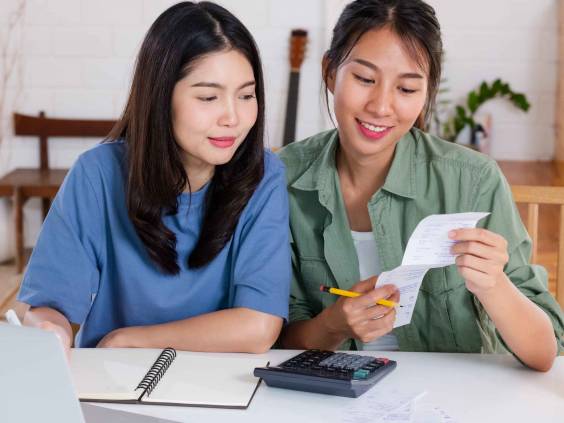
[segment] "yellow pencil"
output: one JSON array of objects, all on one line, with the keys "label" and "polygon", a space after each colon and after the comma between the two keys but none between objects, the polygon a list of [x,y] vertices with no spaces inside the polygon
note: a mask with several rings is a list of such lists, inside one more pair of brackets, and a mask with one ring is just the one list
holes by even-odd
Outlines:
[{"label": "yellow pencil", "polygon": [[[320,286],[320,291],[329,293],[341,296],[354,298],[362,295],[361,293],[344,290],[330,287],[323,285]],[[403,307],[397,303],[393,301],[384,299],[381,299],[376,301],[377,304],[392,308],[398,306]]]}]

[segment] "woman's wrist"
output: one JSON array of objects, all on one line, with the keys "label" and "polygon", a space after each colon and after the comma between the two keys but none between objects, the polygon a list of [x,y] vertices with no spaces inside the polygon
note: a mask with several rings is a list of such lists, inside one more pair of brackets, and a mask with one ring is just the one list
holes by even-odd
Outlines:
[{"label": "woman's wrist", "polygon": [[339,327],[338,323],[335,325],[335,318],[332,312],[334,306],[330,306],[322,311],[317,317],[318,318],[324,334],[321,336],[332,344],[338,346],[350,337],[347,332],[343,330]]},{"label": "woman's wrist", "polygon": [[107,348],[138,348],[146,346],[146,341],[143,345],[143,327],[139,326],[133,326],[131,327],[127,327],[116,329],[109,333],[99,342],[98,347]]},{"label": "woman's wrist", "polygon": [[485,308],[488,309],[490,305],[495,307],[499,300],[507,299],[507,291],[512,289],[512,284],[510,280],[504,272],[497,279],[495,284],[491,287],[483,289],[476,289],[471,291]]}]

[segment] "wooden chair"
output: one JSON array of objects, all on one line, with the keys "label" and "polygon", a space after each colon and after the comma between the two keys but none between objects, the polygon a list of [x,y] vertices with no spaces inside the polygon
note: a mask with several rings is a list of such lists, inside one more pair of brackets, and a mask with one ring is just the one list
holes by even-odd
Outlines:
[{"label": "wooden chair", "polygon": [[24,263],[23,208],[27,200],[32,197],[38,197],[42,199],[43,218],[45,218],[51,203],[64,179],[68,169],[53,169],[49,167],[48,143],[49,137],[72,137],[76,138],[89,137],[97,137],[102,138],[108,135],[116,121],[111,120],[54,119],[46,117],[42,110],[38,116],[30,116],[14,113],[13,117],[14,131],[15,136],[34,136],[39,138],[39,168],[18,168],[8,173],[0,179],[0,196],[11,196],[13,201],[16,253],[15,261],[18,272],[23,271]]},{"label": "wooden chair", "polygon": [[522,203],[527,205],[527,217],[526,226],[533,243],[533,247],[531,261],[538,264],[539,238],[539,205],[559,205],[559,222],[557,244],[558,249],[557,253],[555,295],[558,302],[564,308],[564,186],[535,186],[515,185],[511,187],[514,199],[517,204]]}]

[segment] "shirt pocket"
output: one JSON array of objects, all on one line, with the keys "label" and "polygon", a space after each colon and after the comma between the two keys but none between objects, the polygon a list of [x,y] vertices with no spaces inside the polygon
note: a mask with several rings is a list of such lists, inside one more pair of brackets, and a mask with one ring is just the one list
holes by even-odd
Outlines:
[{"label": "shirt pocket", "polygon": [[435,295],[445,294],[450,291],[458,289],[464,285],[464,281],[459,274],[455,265],[451,265],[451,266],[433,269],[430,269],[426,274],[424,278],[420,290],[428,294]]},{"label": "shirt pocket", "polygon": [[440,295],[448,290],[444,268],[438,268],[434,269],[431,269],[426,273],[420,288],[421,291],[427,294],[434,295]]}]

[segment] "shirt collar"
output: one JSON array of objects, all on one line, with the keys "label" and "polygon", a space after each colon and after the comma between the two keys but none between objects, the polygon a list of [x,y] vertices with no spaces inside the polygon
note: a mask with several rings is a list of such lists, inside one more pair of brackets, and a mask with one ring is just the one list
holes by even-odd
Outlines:
[{"label": "shirt collar", "polygon": [[[415,132],[412,130],[402,137],[396,146],[391,166],[382,189],[394,194],[411,199],[416,198],[415,164]],[[303,174],[290,185],[298,189],[310,191],[315,190],[320,191],[324,191],[327,186],[331,176],[336,173],[336,169],[335,154],[338,143],[338,134],[337,130],[332,130],[325,146],[320,152],[319,156]]]},{"label": "shirt collar", "polygon": [[394,156],[391,166],[382,189],[394,194],[404,197],[412,199],[416,198],[416,191],[415,168],[416,164],[415,151],[415,132],[412,130],[403,136],[396,145]]},{"label": "shirt collar", "polygon": [[327,186],[327,183],[333,173],[336,172],[335,155],[336,148],[338,144],[338,134],[337,130],[331,130],[329,134],[326,144],[321,150],[318,157],[314,160],[307,170],[297,179],[290,185],[293,187],[302,190],[310,191],[314,190],[321,191]]}]

